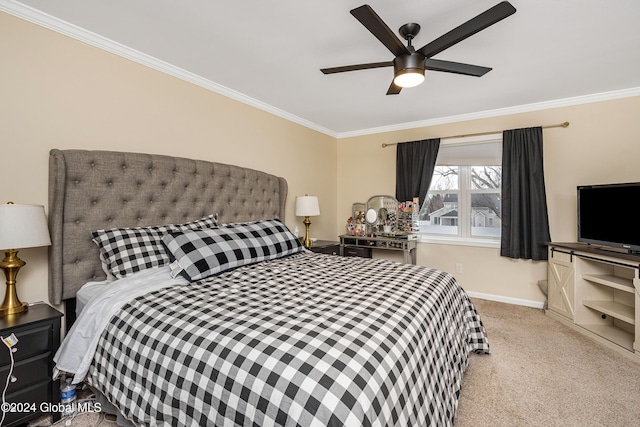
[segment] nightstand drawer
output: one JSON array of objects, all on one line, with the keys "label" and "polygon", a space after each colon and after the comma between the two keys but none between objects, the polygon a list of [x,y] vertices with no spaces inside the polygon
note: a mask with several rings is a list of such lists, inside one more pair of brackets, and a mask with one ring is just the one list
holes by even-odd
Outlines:
[{"label": "nightstand drawer", "polygon": [[[52,324],[43,324],[36,327],[24,327],[13,331],[19,341],[15,347],[19,350],[14,353],[14,359],[16,362],[40,354],[50,351],[52,347]],[[7,351],[0,351],[0,366],[4,367],[10,363],[10,357]]]},{"label": "nightstand drawer", "polygon": [[[48,395],[48,384],[50,381],[45,382],[33,385],[33,386],[21,389],[20,391],[6,396],[6,401],[9,405],[10,410],[6,413],[3,425],[8,425],[23,420],[25,421],[41,413],[42,406],[43,403],[51,402]],[[11,410],[13,404],[16,410],[21,409],[22,411],[15,412]]]},{"label": "nightstand drawer", "polygon": [[[50,351],[38,356],[28,359],[16,362],[13,370],[12,377],[16,378],[16,382],[9,382],[7,393],[11,393],[37,383],[43,382],[50,379],[49,366]],[[10,366],[8,365],[0,368],[0,384],[5,384],[6,378],[9,372]]]}]

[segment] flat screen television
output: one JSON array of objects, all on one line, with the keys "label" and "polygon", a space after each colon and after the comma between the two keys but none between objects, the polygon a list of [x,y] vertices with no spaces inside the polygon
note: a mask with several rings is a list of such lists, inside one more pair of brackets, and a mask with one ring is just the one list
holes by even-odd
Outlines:
[{"label": "flat screen television", "polygon": [[583,243],[601,245],[605,247],[620,248],[629,253],[640,253],[640,210],[638,206],[640,202],[640,183],[627,183],[577,186],[578,233],[578,241]]}]

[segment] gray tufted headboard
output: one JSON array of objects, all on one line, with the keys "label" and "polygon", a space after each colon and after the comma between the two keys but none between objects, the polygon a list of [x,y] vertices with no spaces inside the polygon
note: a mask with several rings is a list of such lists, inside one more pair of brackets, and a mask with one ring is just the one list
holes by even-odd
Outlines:
[{"label": "gray tufted headboard", "polygon": [[225,164],[159,155],[120,152],[52,149],[50,153],[49,192],[49,224],[52,242],[49,252],[49,300],[54,304],[73,298],[80,287],[88,281],[102,280],[106,277],[101,267],[98,249],[91,239],[91,232],[97,229],[157,225],[185,222],[218,213],[220,223],[278,218],[284,221],[287,184],[286,179],[255,170]]}]

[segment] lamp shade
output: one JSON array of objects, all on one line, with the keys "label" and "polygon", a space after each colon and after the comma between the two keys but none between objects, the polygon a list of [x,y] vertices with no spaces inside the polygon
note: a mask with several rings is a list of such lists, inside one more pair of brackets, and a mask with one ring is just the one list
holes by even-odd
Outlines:
[{"label": "lamp shade", "polygon": [[306,195],[304,196],[299,196],[296,198],[295,213],[296,216],[316,216],[320,215],[320,212],[318,198],[317,196],[310,196]]},{"label": "lamp shade", "polygon": [[43,205],[25,205],[8,203],[4,205],[0,205],[0,250],[18,249],[45,246],[49,246],[51,242]]}]

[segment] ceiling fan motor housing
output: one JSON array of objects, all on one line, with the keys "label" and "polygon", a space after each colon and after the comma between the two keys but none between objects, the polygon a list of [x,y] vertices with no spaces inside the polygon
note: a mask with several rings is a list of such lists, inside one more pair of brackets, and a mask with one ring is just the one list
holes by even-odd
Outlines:
[{"label": "ceiling fan motor housing", "polygon": [[[398,56],[393,60],[394,68],[394,75],[396,79],[400,76],[407,74],[419,74],[423,76],[422,80],[417,81],[417,85],[423,80],[425,68],[425,56],[417,52],[411,52],[413,53]],[[411,86],[403,86],[407,88]]]}]

